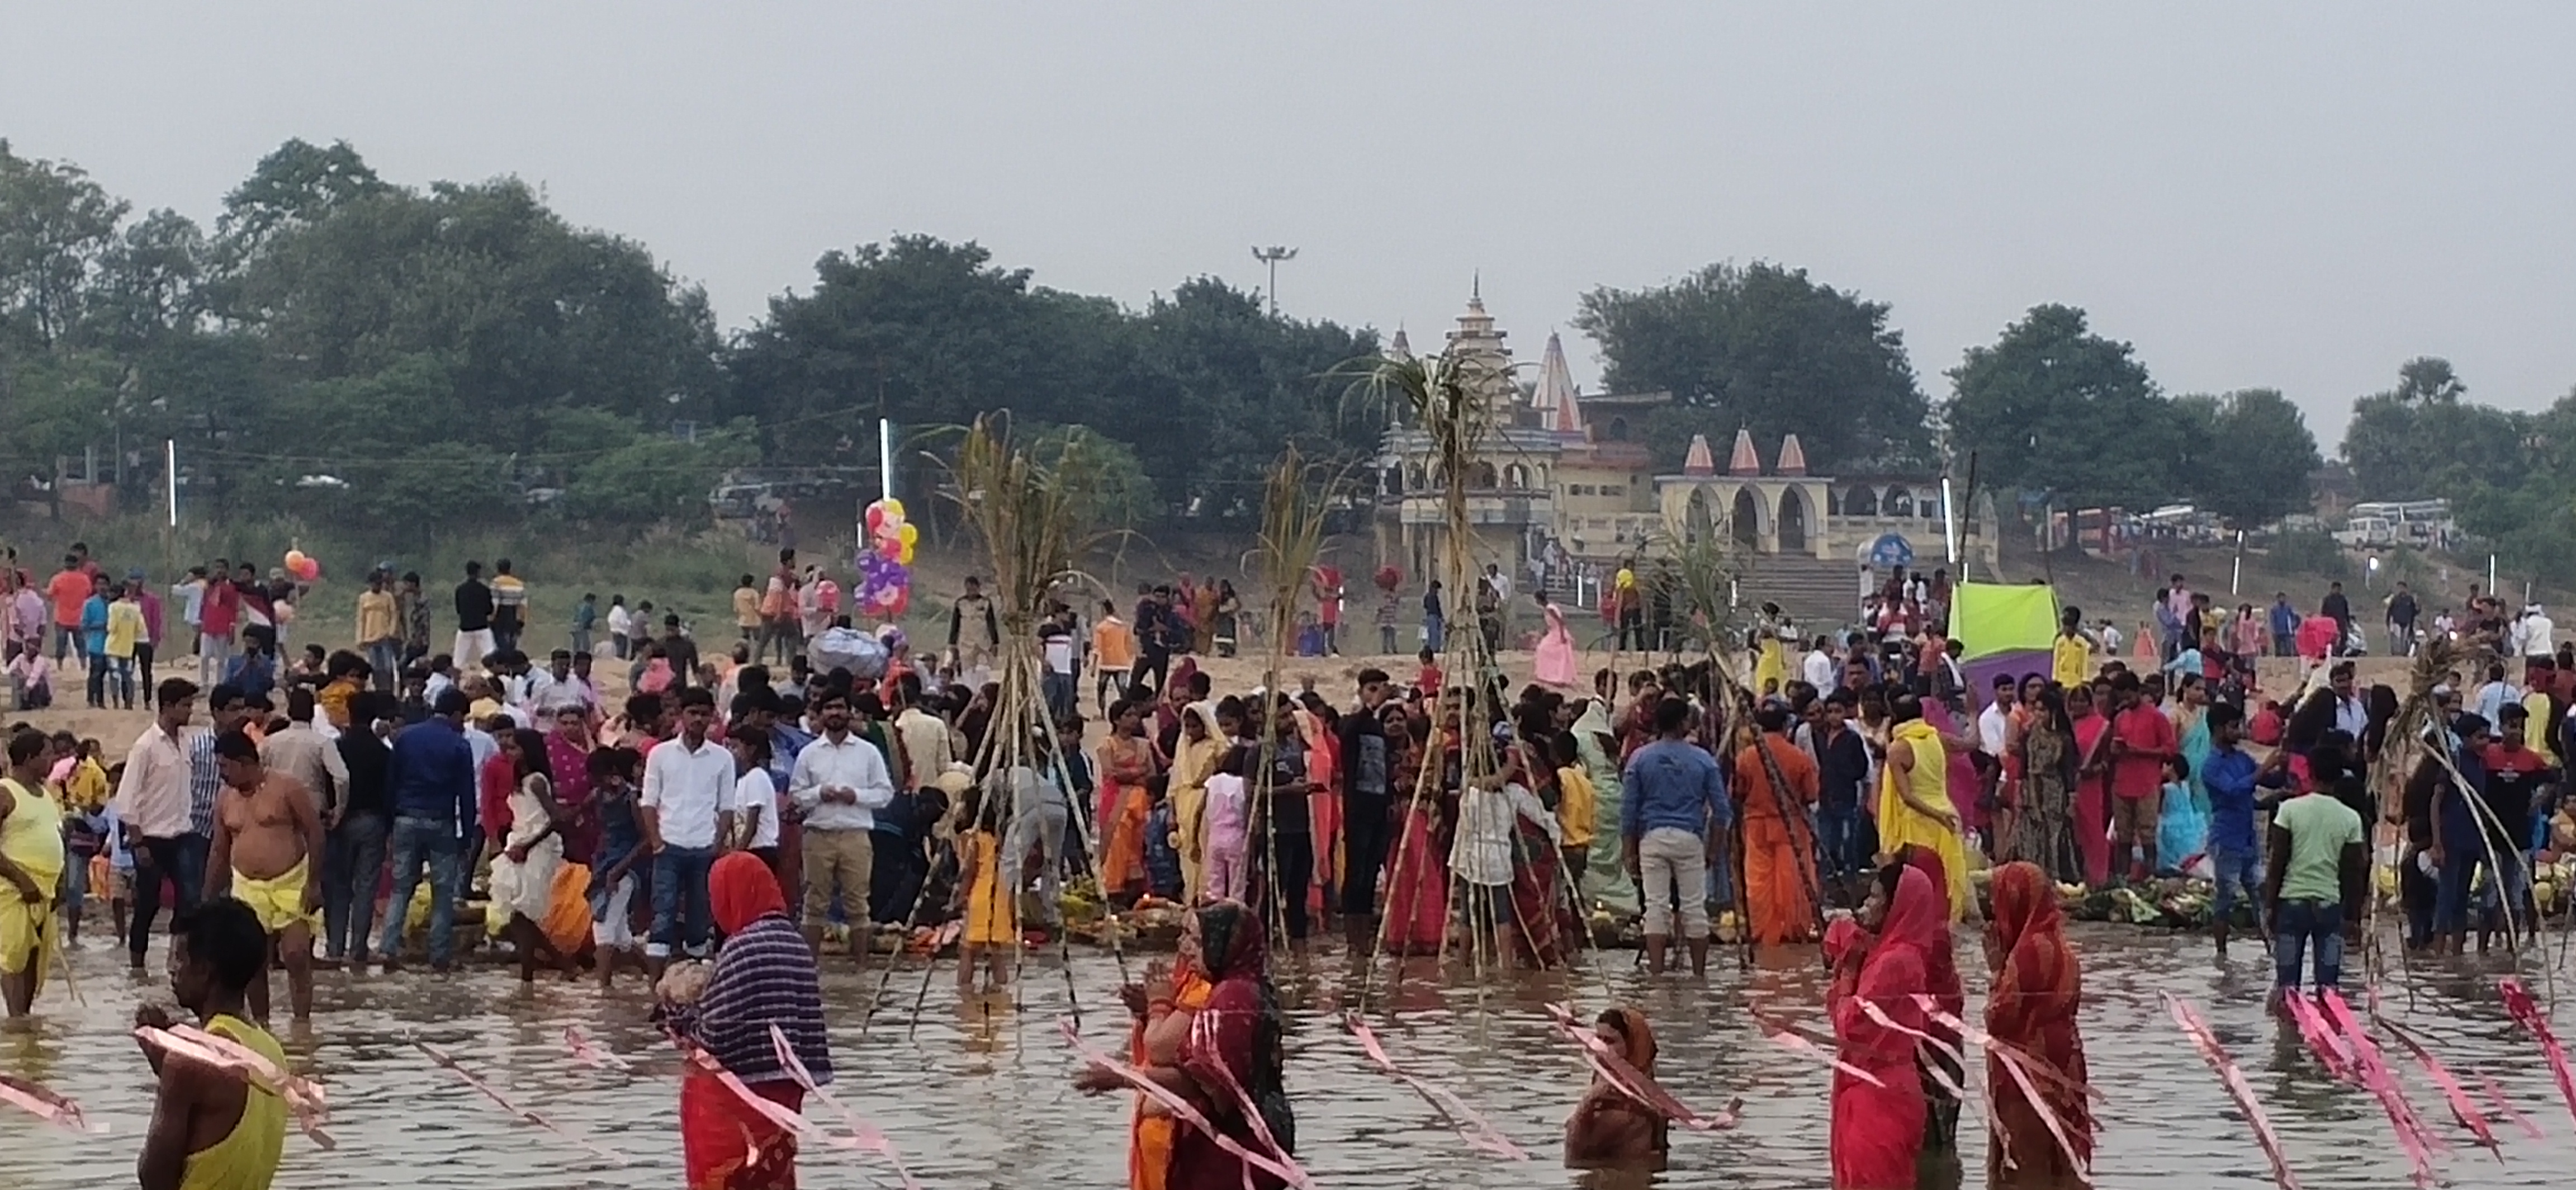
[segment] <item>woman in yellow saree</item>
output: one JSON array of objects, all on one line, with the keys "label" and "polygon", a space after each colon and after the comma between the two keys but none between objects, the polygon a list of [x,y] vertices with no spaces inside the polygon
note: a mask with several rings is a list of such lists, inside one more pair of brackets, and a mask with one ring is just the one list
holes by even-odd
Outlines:
[{"label": "woman in yellow saree", "polygon": [[1205,703],[1191,703],[1184,708],[1182,737],[1175,749],[1169,785],[1179,843],[1185,902],[1195,904],[1203,892],[1206,866],[1204,817],[1207,779],[1216,774],[1231,744],[1217,723],[1212,707]]},{"label": "woman in yellow saree", "polygon": [[1964,920],[1970,897],[1965,852],[1958,816],[1947,791],[1947,754],[1939,732],[1924,720],[1922,705],[1917,697],[1907,692],[1890,701],[1891,731],[1877,809],[1877,822],[1882,856],[1898,856],[1909,843],[1935,852],[1943,863],[1951,921]]}]

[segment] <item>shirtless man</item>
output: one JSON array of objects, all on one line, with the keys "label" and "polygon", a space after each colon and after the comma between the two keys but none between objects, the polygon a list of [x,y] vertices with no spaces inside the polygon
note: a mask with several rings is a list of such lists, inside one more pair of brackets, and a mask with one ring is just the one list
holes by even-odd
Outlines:
[{"label": "shirtless man", "polygon": [[[135,1169],[141,1190],[177,1190],[189,1186],[269,1187],[280,1161],[288,1111],[275,1093],[252,1087],[243,1076],[143,1045],[158,1082],[152,1120]],[[268,942],[256,912],[238,901],[217,897],[180,916],[173,925],[169,960],[171,988],[180,1006],[193,1014],[199,1027],[257,1051],[282,1068],[286,1065],[285,1053],[273,1037],[241,1018],[249,990],[264,985]],[[136,1012],[136,1025],[167,1029],[174,1022],[160,1005],[144,1004]]]},{"label": "shirtless man", "polygon": [[[207,868],[206,898],[221,896],[228,881],[231,895],[250,906],[277,948],[287,973],[293,1017],[299,1023],[310,1019],[312,996],[311,946],[322,887],[310,864],[323,851],[324,831],[313,796],[294,778],[264,769],[257,744],[237,730],[219,736],[215,750],[224,786],[215,808],[215,833]],[[269,1020],[268,986],[264,975],[248,986],[248,1007],[263,1025]]]}]

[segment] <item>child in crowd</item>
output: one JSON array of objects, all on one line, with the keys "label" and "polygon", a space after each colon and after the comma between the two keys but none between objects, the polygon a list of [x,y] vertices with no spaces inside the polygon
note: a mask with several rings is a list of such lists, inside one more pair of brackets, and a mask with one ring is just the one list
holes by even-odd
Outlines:
[{"label": "child in crowd", "polygon": [[1008,958],[1019,944],[1014,890],[1004,887],[996,832],[983,814],[980,787],[969,784],[958,795],[954,851],[957,857],[956,889],[949,899],[950,911],[964,914],[957,977],[961,994],[976,994],[979,961],[989,965],[989,976],[984,986],[997,991],[1008,983]]},{"label": "child in crowd", "polygon": [[1182,894],[1182,870],[1176,810],[1168,795],[1168,774],[1155,774],[1145,783],[1150,805],[1145,831],[1144,857],[1149,893],[1165,900],[1178,900]]},{"label": "child in crowd", "polygon": [[1424,698],[1437,698],[1441,692],[1444,676],[1433,650],[1426,646],[1418,652],[1419,668],[1415,687]]},{"label": "child in crowd", "polygon": [[1556,812],[1560,823],[1561,849],[1569,878],[1579,885],[1585,873],[1587,860],[1598,826],[1597,791],[1579,759],[1576,736],[1571,732],[1558,732],[1550,738],[1557,777],[1558,799]]},{"label": "child in crowd", "polygon": [[610,988],[621,958],[640,971],[645,969],[639,943],[632,927],[631,914],[640,880],[639,870],[650,871],[636,814],[635,778],[641,766],[641,755],[626,747],[603,747],[590,753],[585,765],[592,787],[590,810],[599,825],[600,840],[587,895],[592,913],[595,960],[602,990]]},{"label": "child in crowd", "polygon": [[1205,890],[1209,896],[1237,900],[1244,897],[1247,883],[1246,859],[1248,814],[1246,783],[1241,773],[1220,772],[1207,778],[1204,812]]},{"label": "child in crowd", "polygon": [[2206,847],[2206,821],[2194,800],[2189,781],[2189,761],[2179,755],[2165,758],[2157,826],[2156,855],[2165,874],[2182,874],[2195,861],[2203,857]]}]

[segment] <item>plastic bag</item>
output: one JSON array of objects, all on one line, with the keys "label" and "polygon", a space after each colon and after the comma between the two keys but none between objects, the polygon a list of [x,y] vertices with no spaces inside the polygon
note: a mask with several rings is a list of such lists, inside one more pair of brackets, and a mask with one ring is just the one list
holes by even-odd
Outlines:
[{"label": "plastic bag", "polygon": [[816,637],[810,649],[810,660],[817,671],[827,674],[836,669],[847,669],[855,680],[878,680],[885,675],[889,657],[887,648],[873,637],[854,629],[834,626]]}]

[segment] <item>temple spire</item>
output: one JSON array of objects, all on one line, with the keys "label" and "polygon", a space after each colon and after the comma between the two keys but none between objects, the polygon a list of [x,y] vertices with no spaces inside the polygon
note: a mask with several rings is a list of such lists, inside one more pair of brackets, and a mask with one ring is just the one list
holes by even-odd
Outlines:
[{"label": "temple spire", "polygon": [[1579,392],[1571,376],[1559,335],[1552,331],[1546,342],[1532,405],[1538,410],[1543,427],[1555,433],[1581,435],[1585,429],[1579,403]]},{"label": "temple spire", "polygon": [[1733,445],[1728,466],[1728,474],[1741,477],[1760,476],[1761,464],[1749,430],[1740,428]]},{"label": "temple spire", "polygon": [[1711,448],[1704,434],[1693,434],[1683,465],[1683,474],[1687,476],[1707,476],[1715,474],[1716,469]]}]

